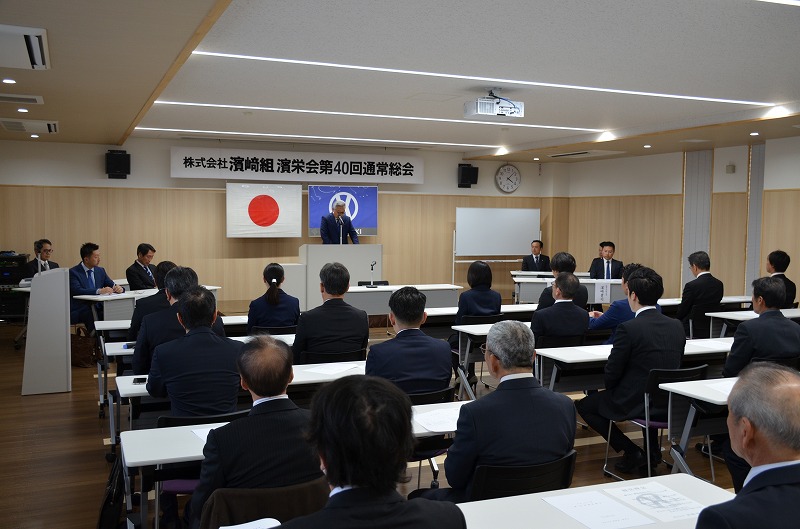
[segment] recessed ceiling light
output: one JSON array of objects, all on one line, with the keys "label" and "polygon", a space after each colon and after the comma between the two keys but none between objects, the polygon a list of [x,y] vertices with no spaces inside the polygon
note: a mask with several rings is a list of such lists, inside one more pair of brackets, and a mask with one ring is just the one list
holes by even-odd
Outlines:
[{"label": "recessed ceiling light", "polygon": [[757,132],[752,132],[751,131],[750,136],[759,136],[759,133]]},{"label": "recessed ceiling light", "polygon": [[29,137],[34,138],[39,138],[39,135],[37,134],[33,134]]},{"label": "recessed ceiling light", "polygon": [[508,154],[509,151],[505,147],[501,146],[502,147],[498,148],[495,154],[495,155],[499,156],[503,155]]},{"label": "recessed ceiling light", "polygon": [[29,112],[28,109],[24,108],[18,108],[18,112],[22,113],[26,113]]},{"label": "recessed ceiling light", "polygon": [[598,138],[596,141],[600,142],[603,141],[611,141],[616,139],[616,136],[612,133],[608,131],[604,131]]},{"label": "recessed ceiling light", "polygon": [[650,149],[651,147],[651,145],[647,144],[646,143],[643,147],[646,149]]},{"label": "recessed ceiling light", "polygon": [[538,161],[541,159],[538,157],[533,158],[534,161]]},{"label": "recessed ceiling light", "polygon": [[15,80],[8,78],[4,78],[2,82],[5,84],[15,84],[16,82]]}]

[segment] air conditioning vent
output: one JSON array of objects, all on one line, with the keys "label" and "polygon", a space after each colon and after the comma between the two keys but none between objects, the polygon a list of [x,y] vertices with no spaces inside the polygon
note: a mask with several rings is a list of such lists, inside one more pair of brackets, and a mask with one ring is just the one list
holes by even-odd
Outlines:
[{"label": "air conditioning vent", "polygon": [[10,94],[0,94],[0,103],[23,104],[31,105],[36,104],[43,104],[43,97],[41,96],[26,95]]},{"label": "air conditioning vent", "polygon": [[41,28],[33,28],[0,24],[0,67],[26,69],[41,70],[50,69],[50,62],[46,31]]},{"label": "air conditioning vent", "polygon": [[18,132],[44,134],[53,134],[58,132],[58,122],[42,120],[22,120],[0,119],[0,124],[6,131],[13,132]]},{"label": "air conditioning vent", "polygon": [[608,156],[620,154],[624,154],[625,151],[597,150],[588,150],[584,151],[579,151],[553,154],[546,155],[550,158],[586,158]]}]

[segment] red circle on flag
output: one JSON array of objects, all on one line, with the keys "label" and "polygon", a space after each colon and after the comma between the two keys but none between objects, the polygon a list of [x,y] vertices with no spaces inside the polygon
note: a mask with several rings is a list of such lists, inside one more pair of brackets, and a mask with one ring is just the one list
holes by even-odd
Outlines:
[{"label": "red circle on flag", "polygon": [[263,227],[268,227],[275,223],[279,216],[280,210],[278,203],[274,198],[268,195],[258,195],[251,200],[248,207],[248,213],[251,220],[257,225]]}]

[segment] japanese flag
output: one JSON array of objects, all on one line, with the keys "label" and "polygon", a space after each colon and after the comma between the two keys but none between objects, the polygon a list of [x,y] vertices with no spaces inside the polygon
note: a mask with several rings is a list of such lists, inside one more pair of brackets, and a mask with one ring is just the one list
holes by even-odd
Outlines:
[{"label": "japanese flag", "polygon": [[226,203],[227,237],[301,237],[302,185],[226,183]]}]

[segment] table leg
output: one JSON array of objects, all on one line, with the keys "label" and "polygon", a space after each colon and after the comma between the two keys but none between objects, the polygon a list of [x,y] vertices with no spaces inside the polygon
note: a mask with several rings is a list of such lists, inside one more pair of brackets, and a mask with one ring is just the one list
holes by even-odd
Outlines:
[{"label": "table leg", "polygon": [[696,410],[694,406],[690,406],[685,425],[681,435],[681,438],[677,448],[673,445],[670,450],[674,463],[672,473],[682,472],[694,476],[685,459],[685,455],[691,436],[692,427],[696,414]]}]

